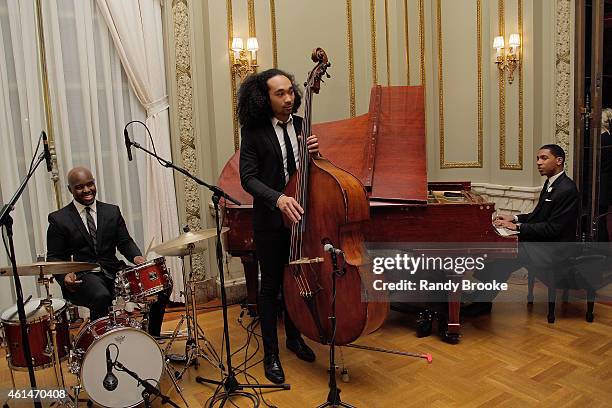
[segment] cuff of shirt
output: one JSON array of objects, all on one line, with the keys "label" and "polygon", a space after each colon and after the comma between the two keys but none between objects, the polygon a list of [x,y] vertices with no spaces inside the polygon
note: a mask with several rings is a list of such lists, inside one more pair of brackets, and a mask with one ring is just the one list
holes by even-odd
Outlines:
[{"label": "cuff of shirt", "polygon": [[281,198],[285,196],[284,194],[281,194],[277,200],[276,202],[276,206],[278,209],[278,203]]},{"label": "cuff of shirt", "polygon": [[518,222],[518,218],[517,215],[514,215],[513,218],[513,222],[517,223]]}]

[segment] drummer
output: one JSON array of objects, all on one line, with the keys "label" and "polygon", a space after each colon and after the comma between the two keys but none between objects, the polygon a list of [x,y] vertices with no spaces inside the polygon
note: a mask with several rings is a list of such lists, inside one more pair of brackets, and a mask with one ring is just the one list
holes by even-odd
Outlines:
[{"label": "drummer", "polygon": [[[118,206],[96,200],[96,186],[94,177],[90,170],[84,167],[75,167],[69,171],[67,177],[69,190],[73,196],[73,201],[61,209],[50,214],[48,218],[49,224],[47,235],[47,261],[76,261],[96,263],[101,266],[101,271],[93,271],[55,275],[64,296],[74,304],[89,308],[91,321],[106,316],[114,298],[115,278],[118,271],[127,265],[116,257],[117,249],[129,261],[135,264],[147,262],[129,234],[123,217]],[[149,323],[149,334],[159,337],[165,308],[168,301],[168,294],[162,293],[150,308]]]}]

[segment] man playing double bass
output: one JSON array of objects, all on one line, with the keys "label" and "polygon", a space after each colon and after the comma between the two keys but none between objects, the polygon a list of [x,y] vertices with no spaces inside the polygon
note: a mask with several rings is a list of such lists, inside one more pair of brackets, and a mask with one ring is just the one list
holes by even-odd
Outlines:
[{"label": "man playing double bass", "polygon": [[[300,151],[297,140],[302,128],[302,118],[295,115],[301,103],[301,94],[291,75],[277,69],[270,69],[246,78],[238,92],[238,116],[241,126],[240,173],[242,187],[253,196],[253,223],[256,252],[261,272],[261,287],[258,309],[260,317],[264,351],[264,368],[266,377],[275,384],[284,382],[284,373],[280,362],[276,324],[277,315],[284,308],[284,303],[278,301],[282,280],[284,267],[289,258],[290,230],[284,226],[282,215],[295,224],[300,220],[303,210],[296,200],[281,193],[292,175],[299,167]],[[295,353],[299,359],[310,362],[315,361],[315,354],[306,344],[286,312],[284,318],[287,348]],[[313,134],[306,139],[309,154],[318,154],[318,140]]]}]

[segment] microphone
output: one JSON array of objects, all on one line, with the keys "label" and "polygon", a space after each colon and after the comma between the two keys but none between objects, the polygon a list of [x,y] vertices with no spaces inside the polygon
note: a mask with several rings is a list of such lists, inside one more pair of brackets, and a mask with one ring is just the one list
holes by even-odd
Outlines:
[{"label": "microphone", "polygon": [[333,247],[333,245],[329,243],[326,243],[324,246],[324,251],[335,254],[339,254],[342,255],[345,253],[340,249],[336,249],[338,248]]},{"label": "microphone", "polygon": [[45,130],[41,131],[43,143],[44,155],[45,160],[48,173],[52,171],[52,165],[51,156],[49,148],[47,136]]},{"label": "microphone", "polygon": [[106,349],[106,360],[107,372],[104,378],[103,383],[104,388],[109,391],[113,391],[117,388],[118,384],[118,380],[116,376],[112,373],[113,363],[110,354],[110,343]]},{"label": "microphone", "polygon": [[127,128],[128,127],[124,128],[124,136],[126,148],[127,150],[128,160],[131,161],[133,160],[131,149],[132,142],[130,141]]}]

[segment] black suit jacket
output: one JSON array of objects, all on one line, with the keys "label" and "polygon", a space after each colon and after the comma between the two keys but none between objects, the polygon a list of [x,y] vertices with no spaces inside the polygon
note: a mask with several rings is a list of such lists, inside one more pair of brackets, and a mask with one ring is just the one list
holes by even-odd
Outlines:
[{"label": "black suit jacket", "polygon": [[[243,127],[241,131],[242,137],[240,152],[240,175],[242,187],[253,196],[253,224],[255,232],[278,230],[283,228],[282,216],[280,211],[276,206],[277,201],[286,185],[281,148],[270,120],[265,124],[256,128]],[[293,114],[293,124],[297,135],[301,134],[302,118]]]},{"label": "black suit jacket", "polygon": [[521,224],[519,237],[520,241],[535,242],[574,242],[579,211],[579,195],[576,185],[564,172],[554,182],[551,186],[541,192],[537,206],[531,213],[517,215],[518,220]]},{"label": "black suit jacket", "polygon": [[[95,247],[87,229],[77,211],[75,205],[71,203],[59,210],[48,215],[49,226],[47,233],[47,261],[70,261],[72,255],[74,261],[98,263],[105,270],[114,276],[118,270],[126,265],[116,257],[116,249],[131,262],[136,256],[140,256],[141,252],[129,234],[126,224],[118,206],[97,201],[96,205],[97,215],[97,247]],[[58,283],[63,287],[64,275],[56,275]]]}]

